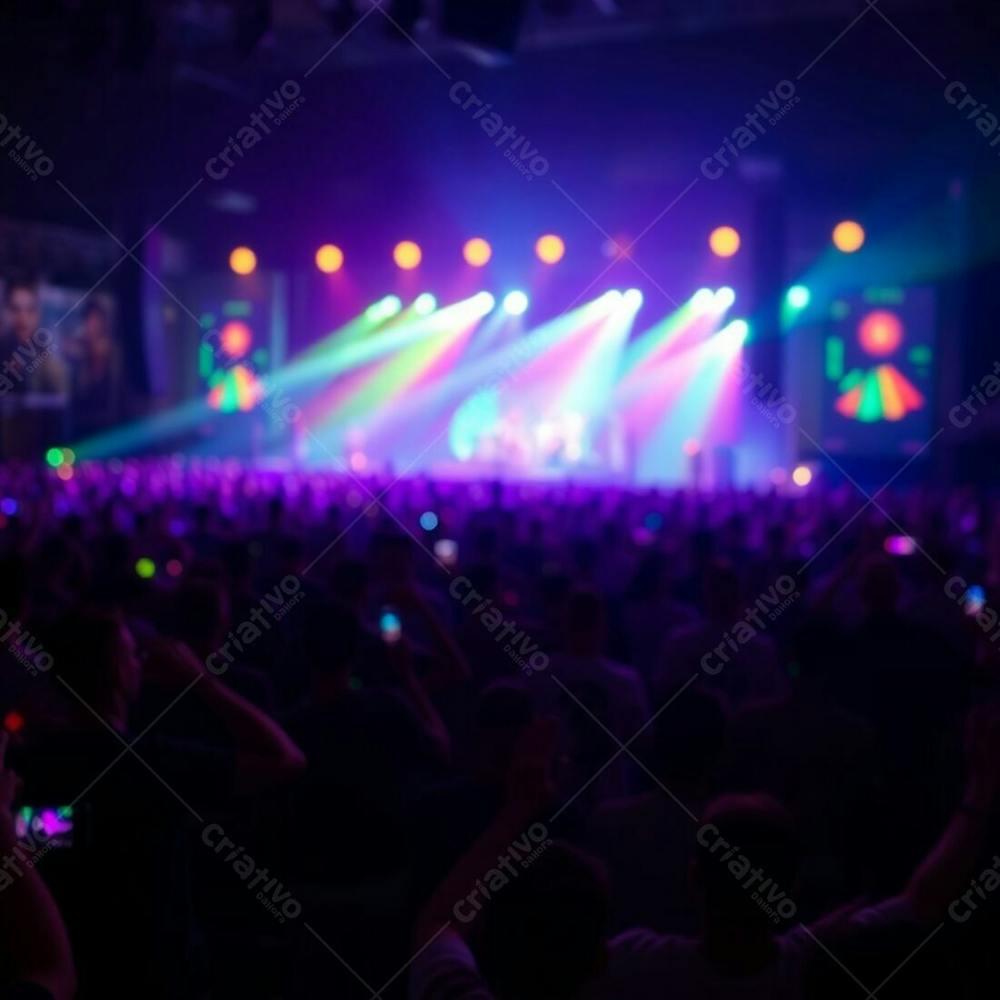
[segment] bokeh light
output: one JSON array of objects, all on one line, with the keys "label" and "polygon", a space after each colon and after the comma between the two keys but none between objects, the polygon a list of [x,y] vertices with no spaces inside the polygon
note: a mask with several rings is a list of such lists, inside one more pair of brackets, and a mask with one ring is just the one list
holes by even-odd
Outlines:
[{"label": "bokeh light", "polygon": [[736,254],[740,248],[741,240],[738,230],[731,226],[725,225],[714,228],[709,236],[709,247],[717,257],[727,258]]},{"label": "bokeh light", "polygon": [[135,564],[135,571],[138,576],[143,579],[151,579],[155,574],[156,570],[156,566],[153,560],[148,557],[140,557]]},{"label": "bokeh light", "polygon": [[838,250],[845,253],[853,253],[860,249],[865,241],[865,231],[859,223],[853,220],[843,220],[834,227],[832,234],[833,243]]},{"label": "bokeh light", "polygon": [[551,265],[560,261],[565,253],[565,244],[561,237],[554,234],[545,234],[536,241],[535,248],[536,255],[543,263]]},{"label": "bokeh light", "polygon": [[488,241],[480,237],[473,237],[466,241],[463,247],[463,256],[465,260],[470,266],[477,267],[481,267],[486,265],[492,257],[492,248]]},{"label": "bokeh light", "polygon": [[804,309],[809,303],[811,298],[811,294],[808,286],[797,284],[790,287],[786,293],[786,300],[789,306],[796,309]]},{"label": "bokeh light", "polygon": [[24,728],[25,721],[23,716],[17,710],[11,710],[6,713],[3,720],[3,728],[8,732],[13,734],[18,733]]},{"label": "bokeh light", "polygon": [[255,270],[257,266],[257,257],[253,250],[246,246],[238,246],[232,250],[229,256],[229,264],[232,271],[237,274],[243,276],[252,274]]},{"label": "bokeh light", "polygon": [[437,515],[432,511],[428,510],[423,512],[420,516],[419,521],[420,527],[425,531],[430,532],[436,529],[439,523]]},{"label": "bokeh light", "polygon": [[329,274],[336,273],[342,268],[344,261],[344,255],[342,250],[337,246],[333,244],[324,244],[317,249],[315,257],[316,266],[321,272]]},{"label": "bokeh light", "polygon": [[396,244],[393,251],[393,258],[397,266],[403,270],[412,270],[420,265],[422,258],[422,251],[419,245],[413,241],[405,240]]},{"label": "bokeh light", "polygon": [[886,310],[876,310],[867,314],[859,323],[858,336],[860,344],[867,353],[875,357],[885,357],[894,353],[901,345],[903,338],[903,326],[898,316]]},{"label": "bokeh light", "polygon": [[798,486],[803,488],[809,485],[813,478],[812,470],[806,465],[800,465],[795,467],[792,473],[792,481]]},{"label": "bokeh light", "polygon": [[638,288],[630,288],[624,292],[623,299],[626,305],[633,309],[639,309],[643,302],[643,293]]}]

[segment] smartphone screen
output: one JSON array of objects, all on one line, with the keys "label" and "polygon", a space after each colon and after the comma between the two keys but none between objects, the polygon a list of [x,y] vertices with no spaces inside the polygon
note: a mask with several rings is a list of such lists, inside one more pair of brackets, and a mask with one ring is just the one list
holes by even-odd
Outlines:
[{"label": "smartphone screen", "polygon": [[397,612],[392,607],[386,606],[381,611],[379,622],[380,633],[384,641],[391,644],[397,642],[401,638],[402,632],[402,625],[401,620]]},{"label": "smartphone screen", "polygon": [[963,604],[966,615],[974,617],[982,611],[986,604],[986,597],[984,589],[978,585],[972,585],[968,589],[963,599]]},{"label": "smartphone screen", "polygon": [[36,806],[24,805],[17,809],[15,816],[15,832],[19,841],[34,850],[41,847],[68,848],[74,845],[75,836],[74,806]]}]

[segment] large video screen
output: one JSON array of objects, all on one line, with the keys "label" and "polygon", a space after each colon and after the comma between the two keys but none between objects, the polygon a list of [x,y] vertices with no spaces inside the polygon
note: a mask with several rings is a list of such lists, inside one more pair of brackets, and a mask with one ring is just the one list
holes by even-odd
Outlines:
[{"label": "large video screen", "polygon": [[835,454],[910,454],[922,447],[932,432],[931,425],[934,354],[935,295],[931,288],[872,288],[840,296],[831,302],[824,334],[824,445]]}]

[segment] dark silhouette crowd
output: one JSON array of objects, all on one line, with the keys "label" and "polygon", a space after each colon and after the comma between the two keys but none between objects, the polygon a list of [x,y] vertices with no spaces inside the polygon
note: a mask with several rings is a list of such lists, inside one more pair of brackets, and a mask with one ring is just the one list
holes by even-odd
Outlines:
[{"label": "dark silhouette crowd", "polygon": [[4,997],[411,997],[415,1000],[603,1000],[607,998],[802,998],[990,995],[1000,896],[998,649],[1000,506],[985,491],[930,486],[888,490],[872,505],[852,485],[815,482],[807,489],[711,492],[545,483],[453,482],[294,469],[256,469],[224,460],[155,458],[71,463],[58,468],[0,465],[0,927]]}]

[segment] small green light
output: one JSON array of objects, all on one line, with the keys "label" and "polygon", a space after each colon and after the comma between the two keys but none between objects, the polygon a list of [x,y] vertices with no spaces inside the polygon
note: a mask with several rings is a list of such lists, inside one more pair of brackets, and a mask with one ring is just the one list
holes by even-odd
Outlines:
[{"label": "small green light", "polygon": [[46,452],[46,461],[49,466],[56,468],[62,465],[64,458],[62,449],[57,447],[51,447]]},{"label": "small green light", "polygon": [[155,575],[156,567],[152,559],[145,557],[141,557],[136,561],[135,570],[138,576],[143,579],[150,579]]},{"label": "small green light", "polygon": [[253,311],[253,305],[250,301],[244,300],[229,300],[223,303],[222,310],[224,316],[231,317],[247,317],[251,315]]}]

